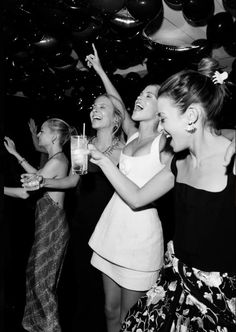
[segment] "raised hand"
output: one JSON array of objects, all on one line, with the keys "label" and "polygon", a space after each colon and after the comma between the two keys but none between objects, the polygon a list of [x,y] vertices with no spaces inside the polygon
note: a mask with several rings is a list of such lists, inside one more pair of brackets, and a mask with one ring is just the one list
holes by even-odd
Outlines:
[{"label": "raised hand", "polygon": [[10,137],[5,136],[4,139],[4,145],[7,150],[10,154],[15,155],[17,151],[16,150],[14,141],[9,138]]},{"label": "raised hand", "polygon": [[28,124],[30,131],[32,135],[37,135],[37,127],[35,123],[34,119],[30,118]]},{"label": "raised hand", "polygon": [[99,59],[97,51],[94,44],[92,44],[93,49],[94,53],[94,54],[87,55],[85,59],[87,62],[88,67],[93,67],[96,72],[98,73],[102,71],[103,69],[101,65],[100,59]]}]

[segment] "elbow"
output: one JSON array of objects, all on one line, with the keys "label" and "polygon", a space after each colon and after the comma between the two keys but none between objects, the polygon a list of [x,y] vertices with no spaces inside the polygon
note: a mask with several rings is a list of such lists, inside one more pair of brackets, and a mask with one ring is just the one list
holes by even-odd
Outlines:
[{"label": "elbow", "polygon": [[70,188],[75,188],[77,185],[79,180],[79,176],[75,176],[75,175],[71,177],[69,185]]},{"label": "elbow", "polygon": [[138,209],[144,205],[142,204],[141,203],[137,198],[133,196],[134,197],[130,198],[128,202],[127,202],[131,209],[134,210]]}]

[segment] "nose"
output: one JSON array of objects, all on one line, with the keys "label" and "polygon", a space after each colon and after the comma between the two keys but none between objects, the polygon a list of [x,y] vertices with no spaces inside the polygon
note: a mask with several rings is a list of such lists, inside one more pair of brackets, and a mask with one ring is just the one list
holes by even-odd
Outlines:
[{"label": "nose", "polygon": [[164,129],[164,128],[161,122],[161,120],[158,125],[159,132],[160,131],[162,131],[163,133]]}]

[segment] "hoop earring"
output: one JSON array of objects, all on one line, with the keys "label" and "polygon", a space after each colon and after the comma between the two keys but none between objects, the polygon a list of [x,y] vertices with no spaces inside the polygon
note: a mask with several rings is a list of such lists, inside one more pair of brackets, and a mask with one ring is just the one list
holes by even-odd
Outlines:
[{"label": "hoop earring", "polygon": [[193,133],[196,131],[196,127],[194,126],[193,122],[189,122],[185,129],[187,132],[192,134]]}]

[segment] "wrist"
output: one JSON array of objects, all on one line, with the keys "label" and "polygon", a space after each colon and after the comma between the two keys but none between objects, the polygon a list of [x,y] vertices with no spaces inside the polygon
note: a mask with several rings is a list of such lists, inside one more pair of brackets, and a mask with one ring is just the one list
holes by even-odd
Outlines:
[{"label": "wrist", "polygon": [[18,158],[18,162],[21,166],[24,162],[27,162],[25,158],[20,158],[19,160]]},{"label": "wrist", "polygon": [[46,186],[46,180],[42,175],[38,175],[38,178],[37,179],[39,183],[40,188],[42,188]]},{"label": "wrist", "polygon": [[102,168],[106,168],[108,166],[109,168],[109,164],[112,163],[111,159],[107,156],[103,155],[105,156],[100,160],[100,167]]}]

